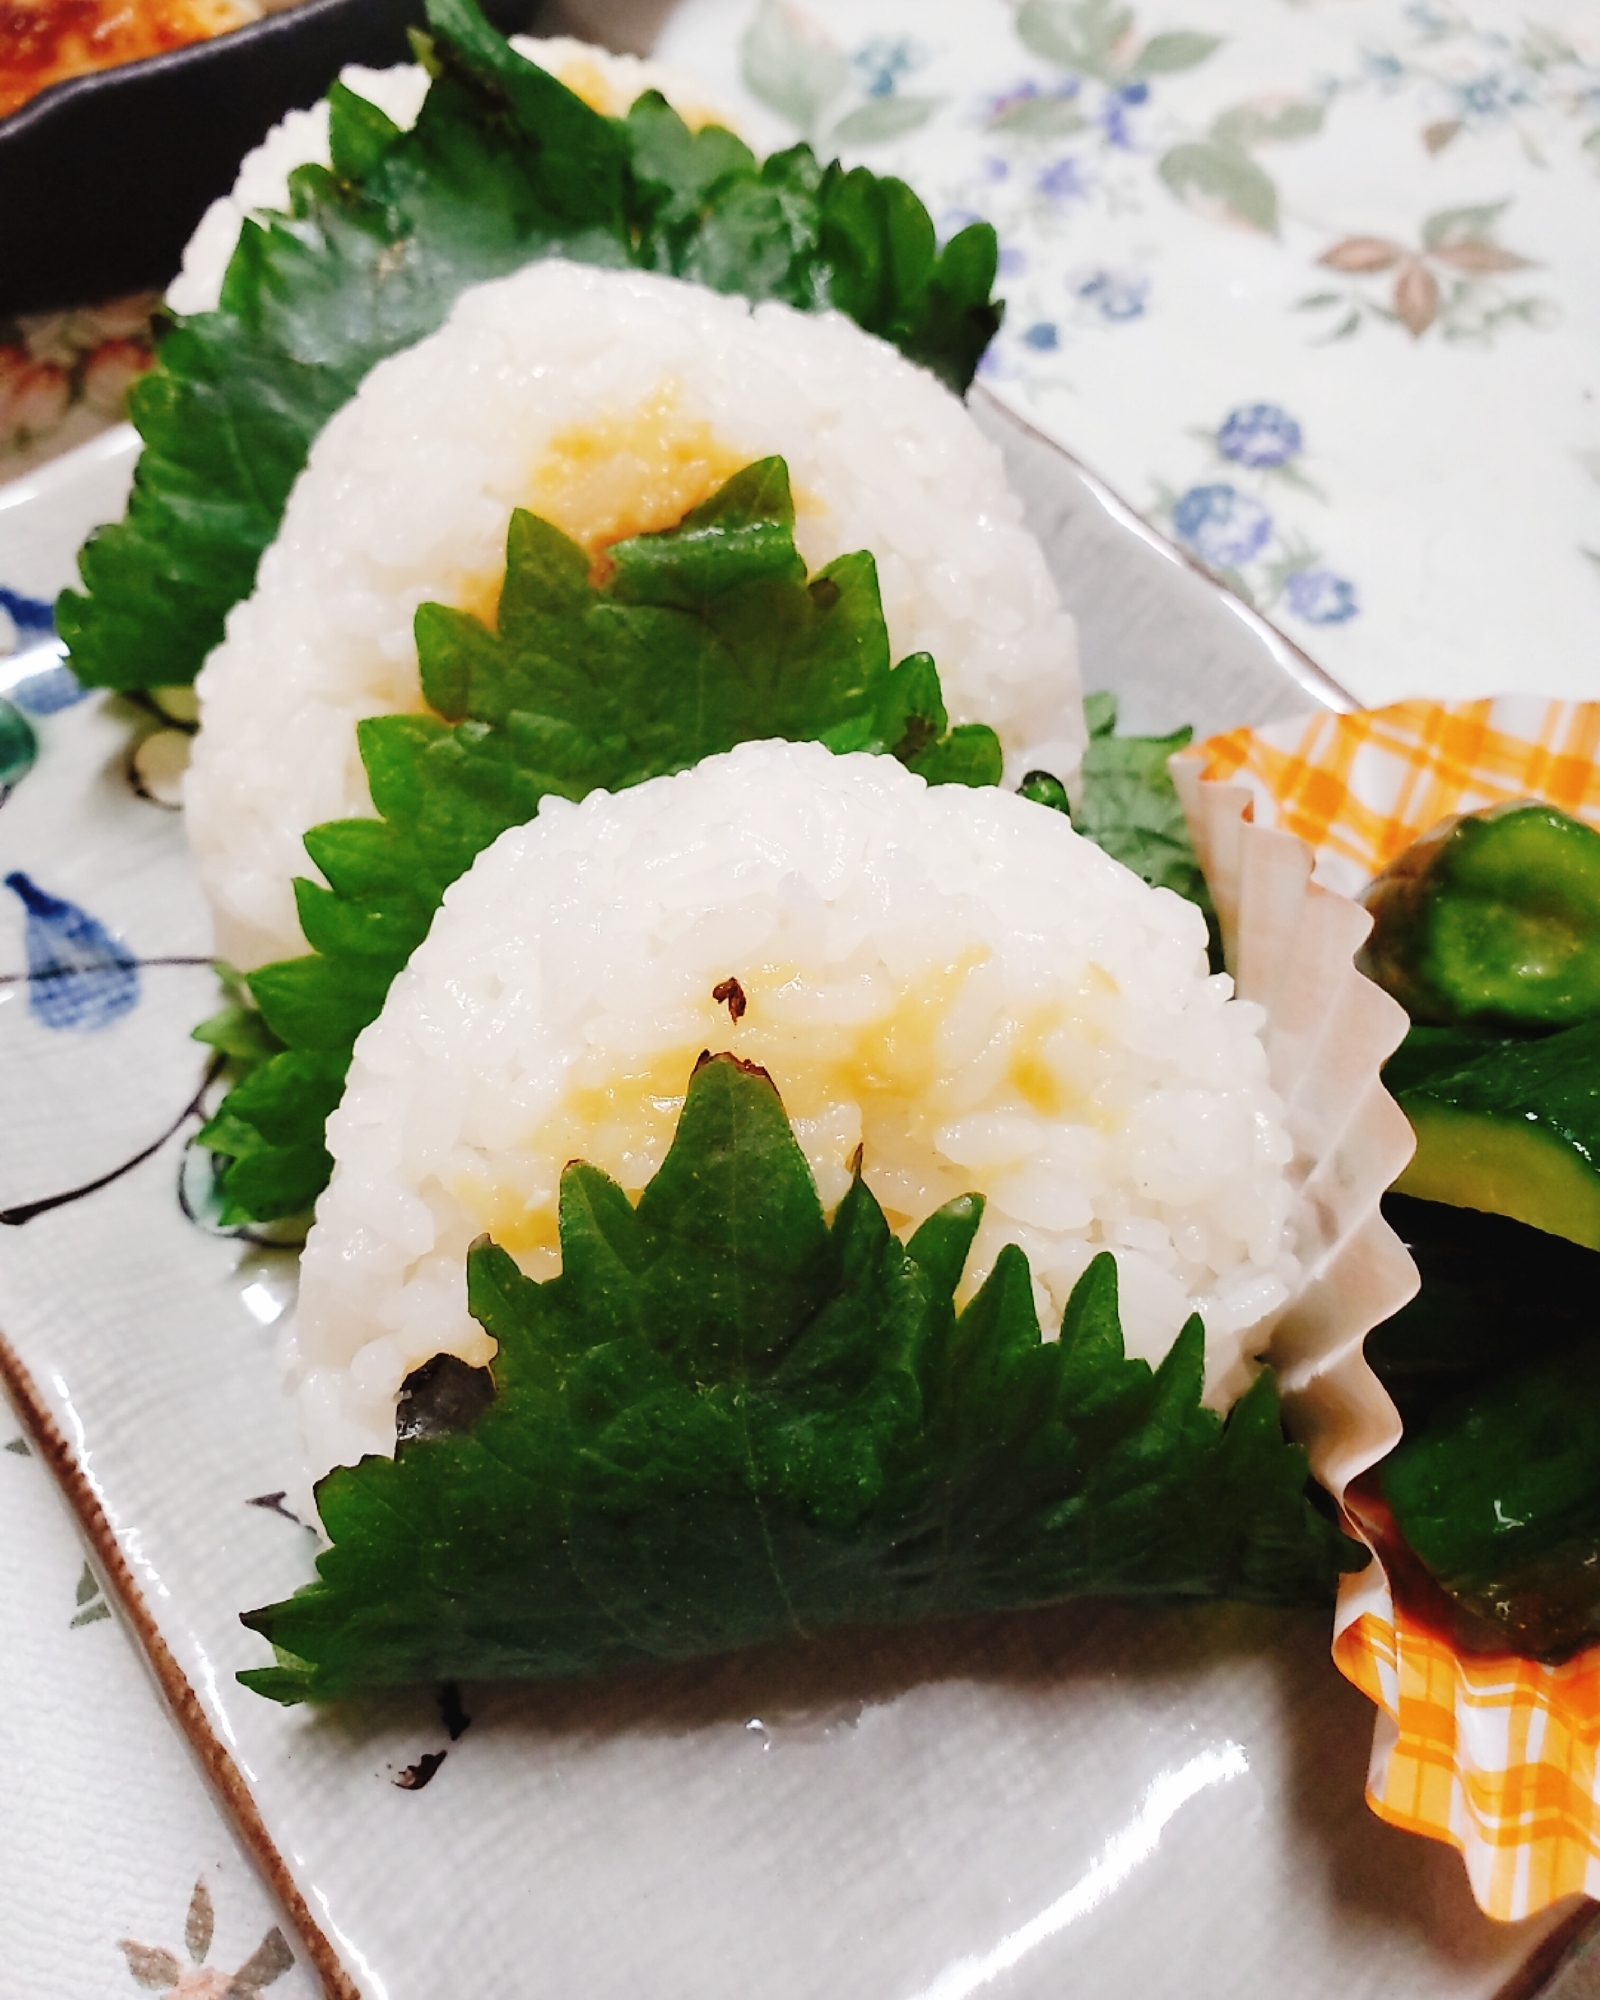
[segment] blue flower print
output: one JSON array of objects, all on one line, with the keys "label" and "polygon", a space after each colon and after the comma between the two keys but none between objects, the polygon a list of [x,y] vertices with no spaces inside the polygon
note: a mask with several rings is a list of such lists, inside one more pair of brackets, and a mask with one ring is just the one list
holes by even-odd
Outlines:
[{"label": "blue flower print", "polygon": [[1088,198],[1092,190],[1084,178],[1079,162],[1071,156],[1063,156],[1042,171],[1036,179],[1035,186],[1038,192],[1052,199]]},{"label": "blue flower print", "polygon": [[883,37],[874,37],[862,46],[850,61],[860,77],[865,94],[870,98],[885,98],[893,95],[900,78],[917,66],[918,56],[909,41],[902,39],[892,41]]},{"label": "blue flower print", "polygon": [[1526,107],[1532,102],[1526,87],[1498,73],[1490,73],[1453,87],[1460,115],[1465,118],[1492,119],[1506,116],[1513,110]]},{"label": "blue flower print", "polygon": [[140,978],[136,960],[94,917],[80,907],[42,889],[19,869],[5,876],[5,883],[23,904],[27,913],[25,938],[30,1012],[46,1027],[63,1030],[96,1030],[110,1025],[138,1004]]},{"label": "blue flower print", "polygon": [[1055,350],[1059,345],[1058,329],[1054,323],[1046,321],[1033,324],[1026,329],[1022,336],[1023,343],[1038,351],[1046,352]]},{"label": "blue flower print", "polygon": [[1028,255],[1022,248],[1008,244],[1003,244],[1000,249],[997,264],[998,275],[1005,277],[1016,277],[1028,269]]},{"label": "blue flower print", "polygon": [[1331,625],[1343,623],[1358,614],[1359,605],[1355,588],[1350,581],[1326,569],[1310,569],[1293,574],[1287,579],[1286,592],[1289,609],[1297,616],[1315,625]]},{"label": "blue flower print", "polygon": [[1257,403],[1238,407],[1230,412],[1217,433],[1217,448],[1226,459],[1253,468],[1280,467],[1301,452],[1303,445],[1302,431],[1295,419],[1277,405]]},{"label": "blue flower print", "polygon": [[1120,273],[1101,268],[1069,282],[1075,296],[1094,308],[1101,320],[1112,324],[1129,322],[1143,316],[1150,289],[1150,279],[1135,273]]},{"label": "blue flower print", "polygon": [[1149,86],[1144,80],[1135,80],[1117,86],[1108,92],[1100,113],[1100,125],[1107,142],[1116,147],[1131,150],[1133,142],[1127,116],[1129,109],[1144,104],[1149,97]]},{"label": "blue flower print", "polygon": [[1172,509],[1173,530],[1204,562],[1218,568],[1235,568],[1247,562],[1263,548],[1273,532],[1270,513],[1259,501],[1223,482],[1193,487],[1183,494]]}]

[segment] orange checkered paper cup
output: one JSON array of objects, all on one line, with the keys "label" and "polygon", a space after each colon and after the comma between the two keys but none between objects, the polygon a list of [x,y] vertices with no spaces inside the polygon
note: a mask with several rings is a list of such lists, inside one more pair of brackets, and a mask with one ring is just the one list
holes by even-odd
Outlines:
[{"label": "orange checkered paper cup", "polygon": [[[1335,1624],[1334,1661],[1379,1709],[1368,1787],[1369,1804],[1386,1821],[1459,1847],[1480,1907],[1499,1920],[1526,1917],[1571,1894],[1600,1895],[1600,1645],[1556,1667],[1504,1654],[1466,1654],[1395,1603],[1384,1565],[1377,1560],[1343,1585]],[[1246,824],[1295,836],[1310,850],[1313,882],[1352,897],[1414,840],[1451,814],[1521,798],[1541,798],[1600,828],[1600,705],[1509,696],[1456,704],[1414,701],[1352,714],[1325,713],[1219,736],[1174,760],[1174,772],[1206,866],[1218,824]],[[1376,1460],[1377,1419],[1336,1395],[1321,1410],[1314,1383],[1286,1403],[1323,1480],[1342,1498],[1351,1478]],[[1229,885],[1224,851],[1219,911],[1227,937]]]}]

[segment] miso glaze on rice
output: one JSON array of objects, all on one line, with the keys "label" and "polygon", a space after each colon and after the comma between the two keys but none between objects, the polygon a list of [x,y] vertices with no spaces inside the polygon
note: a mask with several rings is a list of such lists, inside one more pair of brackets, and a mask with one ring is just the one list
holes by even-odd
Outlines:
[{"label": "miso glaze on rice", "polygon": [[600,556],[609,540],[675,524],[740,466],[772,453],[787,460],[797,505],[796,541],[811,570],[850,550],[874,554],[894,657],[925,649],[934,655],[952,722],[986,722],[999,734],[1011,784],[1036,764],[1070,778],[1083,745],[1073,631],[998,458],[960,403],[932,377],[841,316],[746,304],[673,279],[548,261],[466,293],[441,332],[379,365],[318,438],[249,598],[230,613],[226,637],[198,679],[202,725],[185,794],[188,825],[224,957],[247,969],[303,950],[291,883],[307,870],[301,835],[321,821],[372,811],[354,734],[360,718],[421,708],[412,616],[428,600],[494,615],[510,512],[527,506]]},{"label": "miso glaze on rice", "polygon": [[835,757],[819,746],[756,743],[621,794],[545,803],[535,822],[504,834],[449,891],[432,931],[359,1041],[345,1100],[328,1127],[337,1166],[308,1245],[290,1362],[314,1471],[394,1447],[394,1401],[404,1376],[441,1350],[481,1366],[494,1346],[465,1310],[465,1251],[486,1230],[536,1277],[557,1269],[556,1198],[561,1168],[581,1156],[637,1194],[662,1162],[697,1054],[725,1048],[771,1072],[827,1206],[842,1197],[859,1146],[865,1178],[897,1230],[907,1232],[953,1195],[977,1190],[989,1203],[962,1285],[968,1297],[1008,1241],[1027,1251],[1045,1325],[1053,1331],[1074,1282],[1100,1247],[1116,1253],[1128,1351],[1156,1361],[1193,1309],[1206,1319],[1208,1399],[1231,1403],[1300,1276],[1290,1229],[1289,1142],[1260,1037],[1263,1015],[1206,968],[1204,920],[1192,905],[1141,882],[1048,810],[999,791],[929,787],[889,758]]}]

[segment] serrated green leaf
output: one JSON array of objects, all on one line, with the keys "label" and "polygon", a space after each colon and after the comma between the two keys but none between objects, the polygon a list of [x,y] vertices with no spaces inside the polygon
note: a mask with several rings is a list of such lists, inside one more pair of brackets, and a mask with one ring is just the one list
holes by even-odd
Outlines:
[{"label": "serrated green leaf", "polygon": [[415,622],[423,691],[435,713],[367,718],[356,732],[378,820],[336,822],[310,830],[305,845],[329,884],[297,883],[297,906],[313,954],[258,969],[249,986],[266,1028],[283,1049],[236,1087],[200,1137],[231,1160],[221,1184],[234,1214],[264,1221],[307,1208],[331,1170],[322,1137],[359,1031],[378,1015],[391,981],[426,935],[444,891],[501,832],[532,819],[546,795],[578,800],[600,786],[615,792],[755,739],[817,740],[836,750],[894,754],[931,783],[997,784],[1002,769],[999,741],[983,724],[950,729],[935,664],[926,654],[892,665],[872,557],[846,554],[809,580],[793,541],[793,505],[785,462],[774,457],[744,468],[675,528],[614,545],[609,577],[593,583],[587,554],[552,525],[520,510],[512,518],[495,628],[447,606],[422,605]]},{"label": "serrated green leaf", "polygon": [[[1084,697],[1089,738],[1079,775],[1080,805],[1070,816],[1076,829],[1153,886],[1168,888],[1196,905],[1206,917],[1213,968],[1222,968],[1220,933],[1213,905],[1167,764],[1191,739],[1193,731],[1185,727],[1160,738],[1116,735],[1117,703],[1116,695],[1100,690]],[[1021,789],[1033,802],[1069,811],[1064,787],[1049,773],[1033,773]]]},{"label": "serrated green leaf", "polygon": [[342,181],[357,181],[372,173],[400,134],[400,129],[377,107],[336,79],[329,89],[330,158],[333,174]]},{"label": "serrated green leaf", "polygon": [[1193,732],[1186,727],[1159,738],[1104,736],[1092,738],[1086,749],[1081,773],[1082,801],[1074,822],[1077,829],[1152,885],[1170,889],[1202,909],[1213,937],[1213,958],[1217,957],[1216,916],[1168,768],[1168,759],[1190,741]]},{"label": "serrated green leaf", "polygon": [[658,95],[648,92],[624,121],[607,120],[507,45],[467,0],[429,0],[431,87],[415,126],[403,134],[341,86],[331,103],[335,169],[301,169],[291,178],[292,217],[245,223],[215,311],[174,324],[130,405],[145,444],[125,520],[93,534],[79,557],[84,590],[63,593],[57,615],[75,673],[88,685],[129,689],[189,681],[222,635],[225,612],[248,592],[313,439],[376,362],[436,330],[464,288],[552,255],[606,267],[636,266],[807,309],[865,301],[875,331],[963,393],[995,327],[993,231],[976,224],[936,257],[925,211],[900,184],[874,201],[871,174],[822,168],[804,146],[758,164],[740,142],[713,128],[692,135]]},{"label": "serrated green leaf", "polygon": [[260,1065],[281,1049],[282,1045],[267,1027],[260,1013],[252,1007],[235,1003],[220,1010],[198,1025],[192,1032],[193,1039],[214,1048],[235,1063],[249,1069]]},{"label": "serrated green leaf", "polygon": [[1278,201],[1275,182],[1238,146],[1208,140],[1182,143],[1164,154],[1157,167],[1162,179],[1178,199],[1192,205],[1222,208],[1231,218],[1266,233],[1275,234],[1278,226]]},{"label": "serrated green leaf", "polygon": [[1109,690],[1096,690],[1084,693],[1083,702],[1086,730],[1090,739],[1114,735],[1118,714],[1118,696]]},{"label": "serrated green leaf", "polygon": [[279,1664],[239,1674],[247,1687],[286,1703],[452,1679],[546,1679],[707,1655],[828,1628],[1038,1606],[1080,1594],[1232,1596],[1279,1604],[1326,1599],[1339,1573],[1366,1560],[1306,1498],[1306,1456],[1283,1438],[1271,1375],[1264,1372],[1226,1421],[1200,1405],[1204,1329],[1192,1318],[1157,1371],[1123,1353],[1113,1257],[1098,1255],[1072,1294],[1058,1342],[1041,1341],[1026,1258],[1010,1246],[959,1317],[953,1297],[982,1206],[970,1195],[938,1213],[903,1247],[859,1179],[829,1224],[768,1076],[725,1055],[704,1060],[691,1080],[673,1147],[636,1207],[602,1173],[577,1163],[562,1178],[560,1275],[536,1284],[488,1242],[469,1255],[469,1309],[496,1341],[493,1399],[467,1431],[410,1440],[323,1479],[317,1501],[330,1541],[313,1584],[243,1620],[273,1643]]}]

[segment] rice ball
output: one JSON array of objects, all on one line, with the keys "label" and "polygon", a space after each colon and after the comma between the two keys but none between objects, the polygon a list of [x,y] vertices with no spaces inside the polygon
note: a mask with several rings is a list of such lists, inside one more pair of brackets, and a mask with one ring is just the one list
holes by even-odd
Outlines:
[{"label": "rice ball", "polygon": [[520,505],[548,518],[596,555],[622,536],[673,525],[742,466],[773,453],[786,458],[796,501],[796,543],[812,571],[850,550],[874,554],[894,658],[925,649],[936,659],[952,722],[988,722],[1001,738],[1010,783],[1036,765],[1071,779],[1085,740],[1072,627],[993,446],[943,385],[841,315],[746,303],[672,278],[550,260],[465,292],[440,332],[378,365],[316,440],[249,598],[236,606],[197,683],[201,726],[183,793],[188,827],[223,957],[245,970],[304,951],[291,882],[310,872],[301,837],[313,824],[373,812],[355,732],[362,717],[424,709],[412,625],[417,606],[430,599],[494,618],[510,515]]},{"label": "rice ball", "polygon": [[[290,111],[242,161],[233,188],[209,206],[184,251],[181,271],[168,290],[165,302],[178,314],[213,311],[245,218],[261,211],[287,211],[289,175],[302,164],[330,165],[329,103],[323,98],[307,109]],[[659,90],[693,129],[712,123],[737,131],[735,121],[712,104],[700,84],[676,71],[629,54],[616,54],[567,37],[539,38],[511,36],[513,49],[551,74],[603,116],[622,117],[642,93]],[[420,64],[378,70],[350,64],[340,72],[340,83],[381,110],[401,129],[409,129],[417,119],[431,80]]]},{"label": "rice ball", "polygon": [[450,890],[427,938],[358,1042],[345,1098],[327,1127],[336,1167],[304,1254],[299,1310],[285,1355],[314,1471],[394,1447],[394,1402],[405,1376],[440,1351],[483,1366],[495,1344],[466,1312],[465,1253],[486,1231],[536,1279],[558,1271],[557,1202],[561,1170],[576,1157],[602,1168],[636,1198],[665,1157],[699,1052],[728,1050],[771,1074],[828,1209],[845,1194],[859,1147],[865,1180],[902,1237],[950,1198],[975,1190],[988,1202],[958,1298],[968,1299],[1009,1242],[1029,1255],[1042,1324],[1053,1337],[1073,1286],[1097,1251],[1116,1255],[1127,1349],[1156,1363],[1194,1310],[1205,1319],[1208,1400],[1231,1403],[1297,1285],[1288,1135],[1260,1036],[1265,1014],[1207,969],[1204,919],[1171,891],[1150,888],[1047,809],[995,789],[931,788],[891,759],[771,742],[745,744],[690,771],[575,804],[550,798],[532,823],[505,833]]}]

